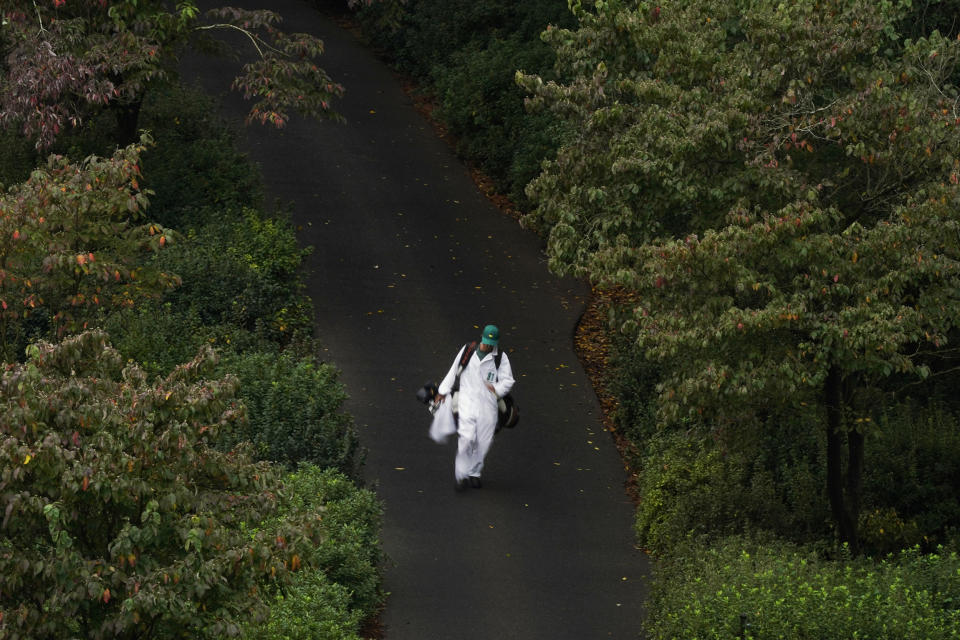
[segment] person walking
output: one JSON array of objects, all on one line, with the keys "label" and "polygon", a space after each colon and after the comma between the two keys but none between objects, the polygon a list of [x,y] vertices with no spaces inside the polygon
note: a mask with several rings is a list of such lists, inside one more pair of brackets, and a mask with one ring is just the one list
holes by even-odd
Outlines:
[{"label": "person walking", "polygon": [[478,489],[482,487],[481,477],[485,458],[491,446],[497,425],[499,399],[510,392],[515,383],[509,357],[499,349],[499,331],[497,326],[490,324],[484,327],[479,344],[471,343],[461,348],[446,375],[438,387],[436,401],[443,402],[453,393],[456,404],[452,407],[457,417],[458,448],[455,460],[455,488],[460,492],[468,486]]}]

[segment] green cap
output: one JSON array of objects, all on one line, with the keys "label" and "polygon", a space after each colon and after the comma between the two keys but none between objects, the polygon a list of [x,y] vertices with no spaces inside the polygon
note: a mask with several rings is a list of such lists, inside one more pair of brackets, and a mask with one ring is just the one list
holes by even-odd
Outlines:
[{"label": "green cap", "polygon": [[482,343],[485,344],[495,346],[498,344],[499,336],[499,331],[497,326],[491,324],[484,327],[482,334]]}]

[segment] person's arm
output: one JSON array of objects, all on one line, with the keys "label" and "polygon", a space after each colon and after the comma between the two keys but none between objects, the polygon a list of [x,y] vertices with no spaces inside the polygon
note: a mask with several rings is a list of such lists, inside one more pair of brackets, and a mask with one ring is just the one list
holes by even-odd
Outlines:
[{"label": "person's arm", "polygon": [[497,397],[502,397],[510,392],[513,387],[515,382],[509,358],[505,352],[502,352],[500,366],[497,373],[497,381],[493,386],[493,390]]},{"label": "person's arm", "polygon": [[456,377],[457,370],[465,348],[467,347],[465,346],[461,348],[446,375],[439,385],[438,388],[438,394],[437,401],[442,401],[442,399],[450,393]]}]

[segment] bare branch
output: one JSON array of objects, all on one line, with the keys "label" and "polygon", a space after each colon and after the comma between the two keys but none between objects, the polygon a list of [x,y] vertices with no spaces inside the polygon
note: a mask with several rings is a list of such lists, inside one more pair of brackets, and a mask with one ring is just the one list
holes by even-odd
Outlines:
[{"label": "bare branch", "polygon": [[269,49],[276,53],[283,53],[276,49],[264,41],[248,30],[232,24],[224,23],[206,25],[195,27],[199,31],[203,30],[224,29],[228,28],[236,30],[245,35],[251,42],[256,49],[258,54],[262,58],[266,57],[260,45],[262,44],[264,48]]}]

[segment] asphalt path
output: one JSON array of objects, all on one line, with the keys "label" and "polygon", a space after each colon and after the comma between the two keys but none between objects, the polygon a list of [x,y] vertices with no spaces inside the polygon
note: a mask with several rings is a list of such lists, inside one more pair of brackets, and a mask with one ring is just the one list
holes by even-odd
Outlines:
[{"label": "asphalt path", "polygon": [[[602,426],[599,404],[573,349],[573,334],[589,293],[586,283],[549,274],[539,238],[496,209],[475,186],[467,170],[417,111],[392,72],[346,30],[302,0],[240,1],[233,6],[268,7],[284,15],[284,28],[318,35],[327,45],[321,64],[347,91],[336,107],[348,119],[345,124],[294,120],[281,130],[253,126],[243,134],[242,145],[263,171],[269,200],[290,208],[300,241],[315,248],[306,265],[305,282],[315,305],[316,324],[325,359],[337,364],[350,397],[346,407],[355,419],[367,454],[365,476],[384,503],[385,589],[390,593],[382,619],[386,640],[600,639],[638,637],[646,592],[647,559],[633,546],[632,508],[624,489],[626,472],[609,433]],[[414,398],[419,385],[442,378],[463,342],[477,338],[485,323],[498,323],[517,378],[515,394],[522,413],[518,428],[498,434],[487,460],[483,489],[453,492],[454,443],[439,445],[428,439],[429,413]],[[247,107],[226,91],[236,63],[195,57],[186,64],[183,78],[222,98],[224,115],[240,119]]]}]

